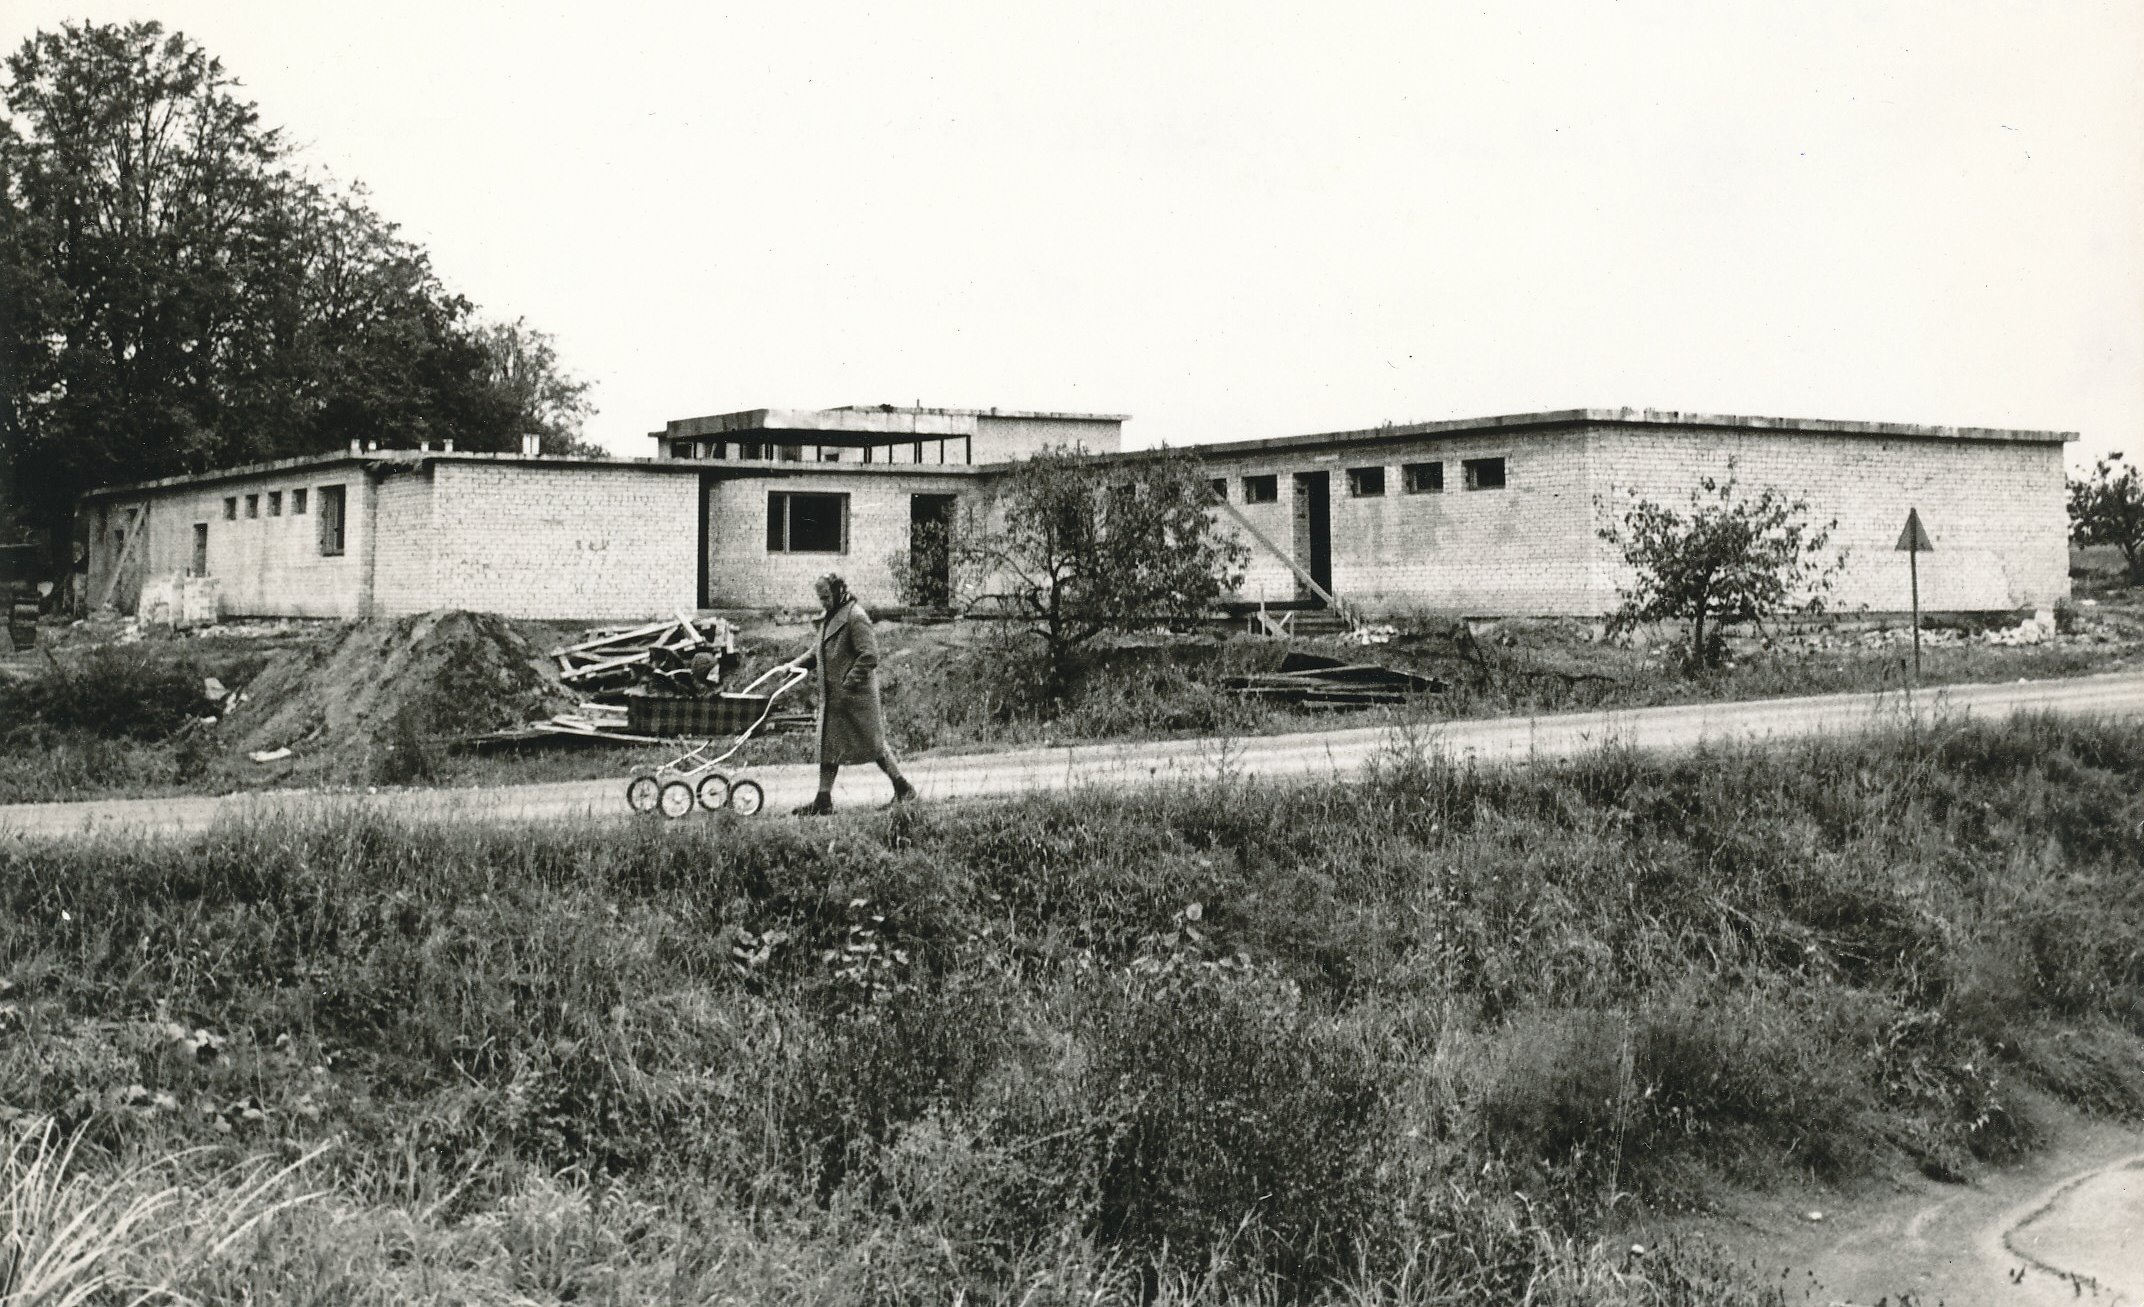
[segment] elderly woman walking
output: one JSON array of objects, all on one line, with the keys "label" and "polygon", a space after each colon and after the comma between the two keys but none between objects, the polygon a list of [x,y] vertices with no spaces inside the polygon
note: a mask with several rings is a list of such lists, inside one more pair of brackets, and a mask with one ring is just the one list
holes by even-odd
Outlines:
[{"label": "elderly woman walking", "polygon": [[813,802],[794,809],[794,815],[822,815],[833,812],[832,791],[840,765],[874,761],[894,784],[894,805],[916,798],[917,792],[902,774],[886,743],[877,676],[878,648],[870,617],[839,575],[828,573],[813,584],[824,610],[812,648],[793,662],[794,667],[818,670],[818,790]]}]

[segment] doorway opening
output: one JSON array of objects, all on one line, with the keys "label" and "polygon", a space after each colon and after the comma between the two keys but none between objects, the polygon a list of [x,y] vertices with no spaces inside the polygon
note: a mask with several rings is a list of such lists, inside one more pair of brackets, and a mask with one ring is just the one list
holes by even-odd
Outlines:
[{"label": "doorway opening", "polygon": [[951,605],[950,539],[957,496],[944,494],[916,494],[911,496],[910,549],[910,575],[915,588],[911,598],[918,607],[945,608]]},{"label": "doorway opening", "polygon": [[[1321,471],[1294,474],[1293,553],[1298,563],[1318,585],[1330,593],[1332,586],[1330,524],[1330,473]],[[1299,575],[1296,579],[1296,598],[1323,603]]]}]

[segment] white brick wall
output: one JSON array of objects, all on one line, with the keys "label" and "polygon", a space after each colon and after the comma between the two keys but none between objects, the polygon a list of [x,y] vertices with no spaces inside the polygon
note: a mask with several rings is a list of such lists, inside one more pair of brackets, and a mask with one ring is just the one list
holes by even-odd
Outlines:
[{"label": "white brick wall", "polygon": [[[519,617],[627,620],[696,607],[699,479],[694,475],[637,468],[557,462],[440,460],[429,464],[429,474],[390,477],[383,488],[381,541],[376,571],[374,612],[393,615],[443,608],[471,609]],[[428,492],[410,491],[404,500],[399,483],[428,484]],[[389,505],[397,535],[388,535]]]},{"label": "white brick wall", "polygon": [[[897,476],[822,472],[780,477],[745,476],[715,482],[708,497],[710,607],[805,607],[814,603],[812,581],[830,571],[841,574],[868,609],[899,603],[887,558],[895,554],[905,557],[910,546],[911,496],[971,492],[981,483],[975,476],[911,474]],[[767,549],[768,492],[844,493],[849,496],[849,545],[843,553],[779,553]]]},{"label": "white brick wall", "polygon": [[[1731,458],[1750,491],[1771,484],[1809,501],[1811,521],[1840,520],[1833,541],[1849,555],[1829,603],[1836,609],[1903,610],[1908,604],[1907,558],[1892,550],[1909,507],[1918,507],[1936,546],[1921,562],[1921,605],[1930,610],[2003,610],[2050,604],[2068,593],[2063,446],[2057,442],[1631,425],[1468,433],[1322,449],[1203,453],[1208,475],[1227,478],[1229,501],[1274,544],[1294,554],[1294,473],[1324,470],[1330,474],[1331,567],[1335,594],[1372,611],[1443,611],[1474,614],[1598,614],[1612,609],[1628,576],[1618,553],[1595,534],[1607,511],[1622,512],[1630,491],[1679,507],[1702,476],[1724,476]],[[1255,546],[1241,596],[1281,601],[1296,596],[1295,578],[1285,564]],[[1505,458],[1508,484],[1501,490],[1465,491],[1462,463],[1481,456]],[[1437,494],[1406,493],[1404,464],[1443,461],[1445,490]],[[1385,468],[1383,497],[1350,498],[1346,471],[1367,465]],[[1243,502],[1244,476],[1276,475],[1279,499],[1263,505]]]},{"label": "white brick wall", "polygon": [[[1566,432],[1468,435],[1369,445],[1334,451],[1296,450],[1204,459],[1209,476],[1226,477],[1229,501],[1280,549],[1293,551],[1294,472],[1328,472],[1333,588],[1335,595],[1374,611],[1554,613],[1586,610],[1591,568],[1590,528],[1585,510],[1587,448],[1582,435]],[[1248,599],[1288,600],[1297,594],[1293,571],[1253,542],[1241,596]],[[1466,491],[1461,464],[1464,459],[1504,457],[1508,482],[1503,490]],[[1411,494],[1405,488],[1404,464],[1443,462],[1444,492]],[[1386,493],[1374,498],[1351,498],[1347,474],[1351,468],[1383,467]],[[1244,503],[1244,476],[1276,475],[1279,499],[1267,504]]]},{"label": "white brick wall", "polygon": [[[1230,502],[1281,550],[1296,550],[1294,473],[1328,473],[1333,591],[1373,611],[1599,614],[1614,607],[1623,564],[1595,530],[1635,492],[1680,505],[1701,476],[1725,474],[1731,458],[1748,488],[1775,485],[1809,500],[1812,520],[1835,518],[1849,558],[1832,606],[1894,611],[1907,605],[1906,559],[1892,549],[1908,507],[1918,507],[1936,546],[1920,568],[1924,609],[1996,610],[2049,604],[2068,593],[2063,446],[2057,441],[1595,421],[1500,431],[1488,427],[1251,450],[1200,450],[1208,475],[1226,479]],[[116,598],[131,608],[142,579],[191,567],[194,523],[208,524],[208,573],[220,579],[225,615],[349,617],[460,607],[519,616],[630,620],[698,605],[704,531],[709,604],[757,607],[807,605],[815,576],[839,570],[869,605],[896,601],[888,557],[907,555],[913,494],[973,494],[987,483],[967,470],[895,474],[843,465],[785,465],[776,477],[711,466],[640,466],[464,456],[405,461],[373,472],[341,461],[150,491],[88,505],[89,598],[102,600],[132,508],[155,505]],[[847,493],[850,538],[841,554],[772,552],[766,545],[768,491]],[[1254,546],[1241,596],[1292,600],[1297,582],[1285,563]],[[345,553],[319,553],[320,489],[346,487]],[[1504,489],[1466,491],[1462,462],[1487,456],[1505,459]],[[1445,465],[1442,493],[1408,494],[1402,467],[1426,461]],[[1385,469],[1383,497],[1351,498],[1347,471],[1371,465]],[[1244,476],[1275,475],[1276,502],[1245,504]],[[309,492],[306,514],[291,511],[297,489]]]},{"label": "white brick wall", "polygon": [[[1591,435],[1595,489],[1608,509],[1620,513],[1631,492],[1684,507],[1691,489],[1703,475],[1724,476],[1732,458],[1739,484],[1754,491],[1768,484],[1808,501],[1810,521],[1838,520],[1832,544],[1847,550],[1847,563],[1828,602],[1836,610],[1902,611],[1909,606],[1908,557],[1894,549],[1909,509],[1917,506],[1935,549],[1920,559],[1920,603],[1929,610],[2001,610],[2048,605],[2069,594],[2063,447],[2060,443],[1645,428],[1601,428]],[[1616,550],[1604,543],[1596,547],[1595,586],[1604,609],[1628,575]]]},{"label": "white brick wall", "polygon": [[[369,480],[357,465],[347,464],[311,467],[221,482],[179,486],[93,504],[88,508],[89,602],[102,602],[121,548],[115,532],[132,532],[140,511],[148,505],[147,532],[129,559],[114,602],[131,611],[145,577],[183,573],[193,568],[195,524],[207,524],[207,573],[219,581],[222,614],[227,617],[290,616],[351,618],[361,612]],[[322,556],[318,536],[320,488],[335,485],[346,487],[345,552],[339,556]],[[293,512],[293,495],[299,488],[308,491],[306,513]],[[270,513],[271,493],[281,494],[280,513]],[[236,518],[225,518],[225,500],[235,499]],[[256,496],[256,516],[246,515],[247,496]]]}]

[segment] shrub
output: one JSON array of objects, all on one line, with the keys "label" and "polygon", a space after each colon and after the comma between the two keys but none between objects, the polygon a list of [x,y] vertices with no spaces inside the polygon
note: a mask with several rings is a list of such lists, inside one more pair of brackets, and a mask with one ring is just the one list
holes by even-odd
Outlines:
[{"label": "shrub", "polygon": [[138,647],[108,646],[93,651],[68,665],[55,660],[43,676],[17,683],[0,681],[0,720],[12,746],[35,746],[59,734],[103,740],[150,742],[164,739],[209,708],[203,701],[203,680],[190,664],[155,656]]}]

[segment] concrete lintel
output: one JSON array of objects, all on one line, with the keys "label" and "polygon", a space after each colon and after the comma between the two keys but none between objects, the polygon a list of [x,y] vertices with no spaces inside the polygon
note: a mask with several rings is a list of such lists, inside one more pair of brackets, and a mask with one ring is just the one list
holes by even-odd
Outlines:
[{"label": "concrete lintel", "polygon": [[805,436],[826,434],[931,438],[970,436],[978,427],[974,413],[925,410],[828,409],[759,409],[670,421],[662,432],[651,434],[664,439],[683,439],[748,432],[778,444],[790,433]]}]

